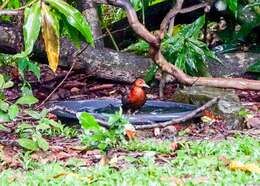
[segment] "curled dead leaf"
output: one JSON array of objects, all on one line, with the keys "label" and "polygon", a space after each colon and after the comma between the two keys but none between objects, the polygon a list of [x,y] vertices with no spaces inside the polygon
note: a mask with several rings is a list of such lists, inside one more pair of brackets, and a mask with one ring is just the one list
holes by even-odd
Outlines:
[{"label": "curled dead leaf", "polygon": [[42,35],[44,40],[45,48],[47,55],[50,67],[54,72],[56,71],[59,61],[59,52],[60,48],[59,33],[59,22],[57,18],[53,12],[51,12],[49,6],[44,3],[42,3]]}]

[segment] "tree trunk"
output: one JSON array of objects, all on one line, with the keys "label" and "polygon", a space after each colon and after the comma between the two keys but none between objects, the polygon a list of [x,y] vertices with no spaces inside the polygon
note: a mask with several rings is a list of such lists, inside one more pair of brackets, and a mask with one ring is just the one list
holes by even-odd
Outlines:
[{"label": "tree trunk", "polygon": [[89,24],[90,24],[94,40],[95,40],[95,44],[96,48],[103,48],[104,46],[104,44],[103,39],[100,39],[100,36],[102,36],[102,30],[100,26],[99,18],[97,10],[97,6],[93,1],[87,0],[81,0],[77,2],[79,7],[79,8],[85,17]]},{"label": "tree trunk", "polygon": [[[145,73],[146,69],[152,64],[152,61],[148,58],[127,53],[117,52],[113,50],[104,48],[99,49],[97,48],[88,47],[87,49],[80,54],[77,58],[78,63],[76,64],[75,68],[85,69],[89,75],[110,80],[126,82],[132,82],[138,77],[142,77]],[[17,45],[21,40],[21,35],[14,27],[0,26],[0,52],[10,53],[8,51],[12,51],[12,53],[16,53],[20,51],[20,49]],[[61,39],[60,60],[60,66],[70,66],[71,63],[70,58],[77,49],[66,39]],[[41,61],[46,61],[46,54],[44,50],[44,46],[41,40],[36,43],[34,49],[34,53],[33,57],[43,59],[45,59]]]}]

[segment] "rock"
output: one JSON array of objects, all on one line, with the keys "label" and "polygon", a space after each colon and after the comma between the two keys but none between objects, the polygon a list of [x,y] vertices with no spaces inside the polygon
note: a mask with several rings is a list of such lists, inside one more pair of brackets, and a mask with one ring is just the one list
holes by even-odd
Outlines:
[{"label": "rock", "polygon": [[178,102],[189,103],[194,104],[200,106],[204,104],[210,100],[218,96],[220,97],[220,99],[216,105],[216,106],[212,107],[213,111],[215,112],[224,118],[230,128],[238,128],[242,122],[242,118],[238,117],[238,112],[241,110],[242,106],[239,99],[234,90],[217,88],[201,86],[194,86],[192,87],[186,87],[183,89],[177,89],[173,96],[173,99]]},{"label": "rock", "polygon": [[235,52],[233,53],[219,54],[218,56],[223,63],[223,64],[213,61],[209,61],[208,63],[209,69],[210,74],[215,77],[230,76],[243,76],[246,72],[247,69],[249,65],[254,64],[259,58],[260,60],[260,53],[242,52]]},{"label": "rock", "polygon": [[71,88],[70,92],[73,94],[76,94],[80,92],[80,89],[76,87],[72,87],[74,88]]},{"label": "rock", "polygon": [[260,118],[256,117],[251,117],[253,118],[249,118],[247,121],[247,124],[249,128],[251,128],[260,129]]}]

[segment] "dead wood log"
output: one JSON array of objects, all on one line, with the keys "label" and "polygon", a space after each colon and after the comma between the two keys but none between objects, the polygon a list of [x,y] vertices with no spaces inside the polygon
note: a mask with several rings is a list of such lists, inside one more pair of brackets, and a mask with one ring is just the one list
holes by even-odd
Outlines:
[{"label": "dead wood log", "polygon": [[[142,24],[139,21],[135,11],[131,4],[128,0],[95,0],[96,3],[107,4],[124,9],[127,15],[128,20],[129,24],[136,33],[142,38],[149,43],[150,47],[150,55],[155,63],[156,64],[161,67],[162,70],[172,75],[181,83],[187,85],[202,85],[214,87],[225,88],[231,88],[247,90],[247,89],[254,90],[260,90],[260,81],[254,80],[249,80],[241,78],[219,78],[197,77],[192,77],[186,74],[181,70],[174,65],[170,63],[165,59],[160,50],[161,39],[164,34],[163,28],[162,29],[154,34],[148,31],[146,27]],[[176,13],[186,13],[195,9],[191,7],[189,8],[185,8]],[[177,0],[176,5],[183,3],[183,0]],[[168,19],[167,15],[165,19]],[[202,8],[200,7],[194,7],[197,8]],[[176,15],[171,15],[174,16]]]},{"label": "dead wood log", "polygon": [[[77,57],[77,63],[75,68],[80,69],[85,69],[87,74],[94,76],[98,78],[102,78],[110,80],[126,82],[133,82],[137,77],[141,77],[145,74],[145,70],[152,64],[152,61],[148,58],[127,53],[117,52],[116,51],[104,48],[100,49],[89,47]],[[21,40],[21,35],[19,31],[14,27],[10,26],[6,26],[0,25],[0,53],[5,52],[12,51],[12,53],[20,52],[21,48],[20,46]],[[70,56],[77,50],[69,40],[65,39],[61,39],[60,66],[70,66]],[[46,59],[43,42],[41,40],[36,43],[34,53],[34,57]]]}]

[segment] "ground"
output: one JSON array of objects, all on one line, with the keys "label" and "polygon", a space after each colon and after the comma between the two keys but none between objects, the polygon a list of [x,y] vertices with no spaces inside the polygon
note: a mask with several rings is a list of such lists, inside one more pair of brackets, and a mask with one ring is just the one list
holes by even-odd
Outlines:
[{"label": "ground", "polygon": [[[234,130],[228,129],[224,120],[220,119],[209,111],[203,114],[210,118],[208,122],[198,119],[182,124],[177,124],[161,130],[148,130],[138,131],[136,138],[128,141],[123,141],[116,147],[111,149],[106,153],[96,149],[89,149],[80,142],[80,136],[81,130],[79,126],[66,123],[62,129],[54,131],[49,129],[50,134],[44,133],[49,144],[49,149],[45,151],[30,152],[20,148],[16,140],[20,134],[18,128],[21,123],[12,122],[5,125],[9,130],[0,133],[0,171],[0,185],[128,185],[245,185],[259,185],[260,181],[260,142],[259,138],[260,132],[257,128]],[[72,71],[72,73],[59,89],[52,96],[50,100],[79,99],[85,99],[101,97],[120,97],[129,85],[101,80],[97,80],[79,71]],[[66,74],[67,70],[59,70],[56,77],[45,67],[43,67],[43,74],[40,84],[31,76],[27,76],[33,87],[34,94],[42,101],[49,95]],[[242,101],[254,115],[258,115],[260,97],[259,92],[237,91]],[[5,92],[10,102],[19,96],[19,88],[15,87]],[[165,90],[166,99],[171,98],[177,84],[168,84]],[[149,98],[158,99],[158,90],[156,86],[149,91]],[[12,78],[17,85],[20,81],[14,69],[7,69],[12,71]]]}]

